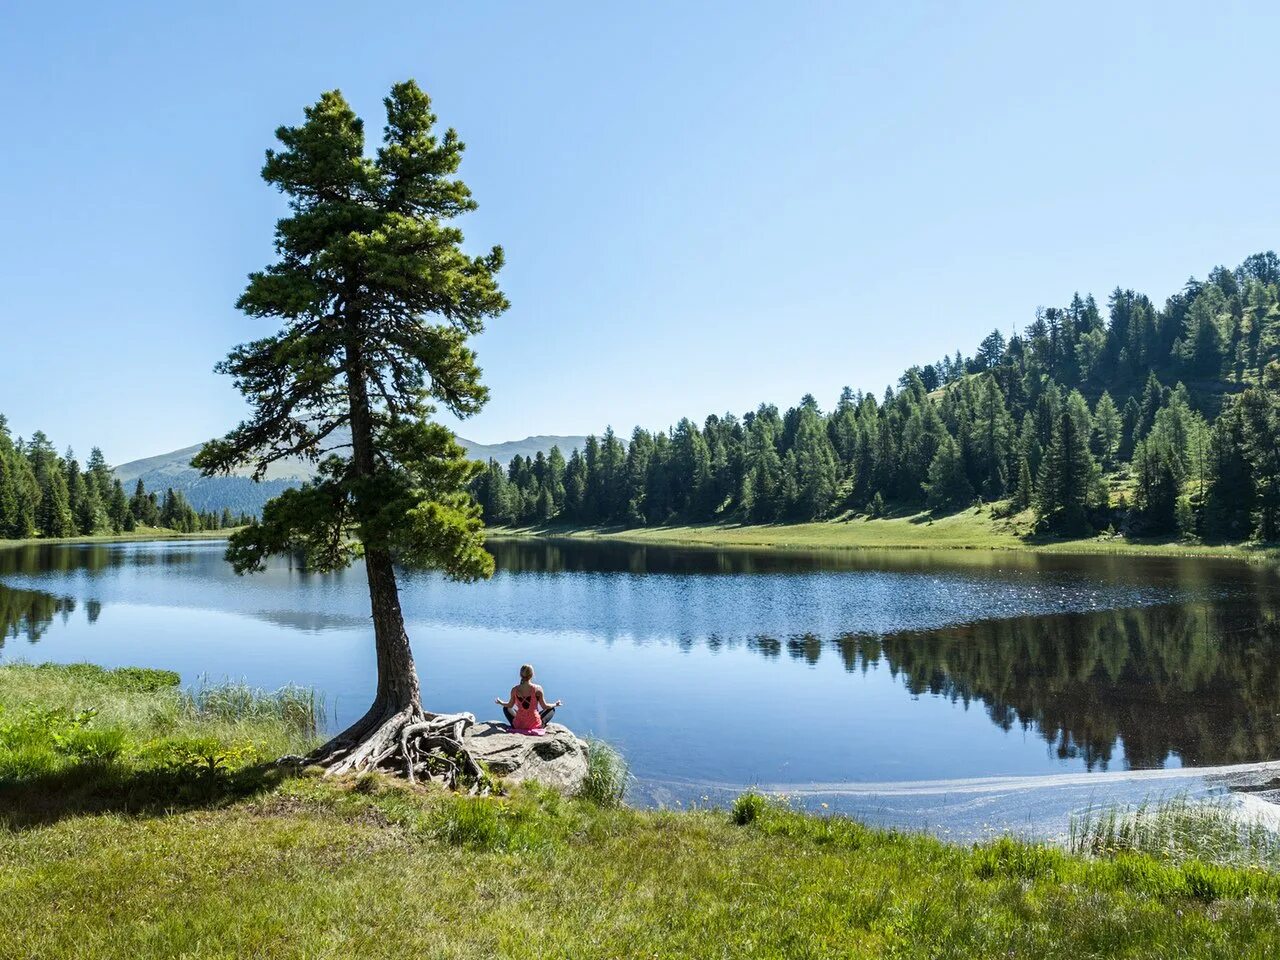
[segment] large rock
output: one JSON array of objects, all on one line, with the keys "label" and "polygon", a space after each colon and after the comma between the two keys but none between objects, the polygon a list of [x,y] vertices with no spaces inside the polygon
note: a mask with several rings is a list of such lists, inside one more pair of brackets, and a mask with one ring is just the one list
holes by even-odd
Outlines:
[{"label": "large rock", "polygon": [[555,723],[548,724],[542,736],[532,736],[514,732],[505,724],[494,722],[479,722],[469,729],[465,743],[476,759],[487,765],[491,773],[513,783],[531,780],[571,795],[580,791],[587,775],[588,765],[588,745],[565,726]]}]

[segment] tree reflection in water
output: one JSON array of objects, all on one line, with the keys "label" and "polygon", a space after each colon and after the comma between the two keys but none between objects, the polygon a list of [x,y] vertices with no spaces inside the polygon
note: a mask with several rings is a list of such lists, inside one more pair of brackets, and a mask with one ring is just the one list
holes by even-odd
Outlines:
[{"label": "tree reflection in water", "polygon": [[[565,572],[712,576],[871,570],[931,572],[963,568],[969,576],[1007,578],[1011,573],[1034,582],[1044,575],[1078,574],[1104,582],[1162,582],[1192,591],[1199,599],[1185,603],[1109,611],[1020,616],[940,629],[903,631],[879,636],[853,630],[833,636],[806,631],[787,636],[691,631],[674,639],[680,646],[747,649],[767,659],[789,658],[813,665],[835,656],[850,673],[886,669],[912,695],[945,698],[968,707],[979,705],[1002,730],[1021,728],[1043,738],[1060,757],[1082,760],[1089,769],[1106,769],[1122,756],[1125,767],[1205,766],[1275,759],[1280,755],[1280,584],[1274,569],[1261,565],[1107,557],[1069,558],[1029,554],[855,551],[759,552],[603,544],[497,541],[491,546],[504,573],[536,575]],[[178,543],[161,550],[123,550],[101,545],[68,548],[34,544],[0,552],[0,576],[101,570],[126,565],[186,566],[195,556]],[[0,585],[0,638],[39,641],[57,618],[68,619],[78,608],[74,597]],[[96,623],[103,605],[97,599],[84,599],[86,621]]]}]

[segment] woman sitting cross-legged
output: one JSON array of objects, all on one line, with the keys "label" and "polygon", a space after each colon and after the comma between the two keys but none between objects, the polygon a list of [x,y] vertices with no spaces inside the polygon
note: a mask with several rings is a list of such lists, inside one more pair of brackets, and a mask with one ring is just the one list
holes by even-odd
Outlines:
[{"label": "woman sitting cross-legged", "polygon": [[563,704],[560,700],[548,705],[545,699],[543,688],[533,682],[534,671],[532,665],[524,664],[519,669],[520,683],[511,689],[509,700],[495,699],[495,703],[502,707],[508,724],[517,731],[528,733],[540,733],[553,716],[556,708]]}]

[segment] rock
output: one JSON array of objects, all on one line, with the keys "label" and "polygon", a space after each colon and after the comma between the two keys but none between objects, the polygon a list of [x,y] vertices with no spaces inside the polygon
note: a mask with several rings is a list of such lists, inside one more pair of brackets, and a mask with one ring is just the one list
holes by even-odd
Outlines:
[{"label": "rock", "polygon": [[570,795],[580,791],[587,775],[588,765],[588,745],[565,726],[555,723],[548,724],[542,736],[531,736],[514,732],[506,724],[491,722],[478,722],[467,732],[466,745],[476,759],[487,766],[491,773],[511,783],[532,780]]}]

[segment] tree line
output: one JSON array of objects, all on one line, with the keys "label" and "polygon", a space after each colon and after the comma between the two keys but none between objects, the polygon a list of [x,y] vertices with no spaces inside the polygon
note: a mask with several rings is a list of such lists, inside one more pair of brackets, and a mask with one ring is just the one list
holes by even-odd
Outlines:
[{"label": "tree line", "polygon": [[5,417],[0,414],[0,538],[70,537],[128,532],[141,527],[162,527],[186,533],[243,526],[250,520],[245,514],[236,515],[229,509],[196,511],[180,491],[148,492],[141,478],[128,496],[121,481],[115,478],[100,449],[94,446],[83,467],[70,449],[60,456],[43,431],[36,431],[29,440],[13,439]]},{"label": "tree line", "polygon": [[766,523],[926,509],[942,513],[987,500],[1011,513],[1031,508],[1041,532],[1078,536],[1109,528],[1136,535],[1272,540],[1280,539],[1280,258],[1269,252],[1251,256],[1235,269],[1215,268],[1204,282],[1193,279],[1158,308],[1144,295],[1118,287],[1108,299],[1106,316],[1092,296],[1074,295],[1067,306],[1038,309],[1031,325],[1006,337],[997,330],[984,338],[971,358],[960,354],[908,370],[881,396],[845,388],[834,408],[824,412],[811,394],[784,412],[767,403],[744,415],[713,415],[654,433],[638,426],[625,443],[611,428],[565,457],[561,450],[514,458],[506,468],[491,460],[472,486],[489,524],[564,522],[583,525],[644,525],[722,520]]}]

